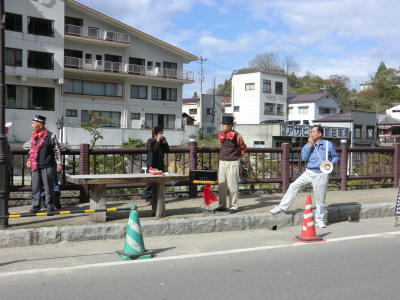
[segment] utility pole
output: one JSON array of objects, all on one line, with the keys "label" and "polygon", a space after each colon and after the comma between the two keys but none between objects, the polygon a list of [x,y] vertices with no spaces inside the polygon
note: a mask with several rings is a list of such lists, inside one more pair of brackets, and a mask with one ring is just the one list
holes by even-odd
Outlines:
[{"label": "utility pole", "polygon": [[215,108],[216,96],[216,79],[214,75],[213,88],[213,95],[212,112],[212,121],[213,127],[217,127],[215,123],[215,116],[216,112]]},{"label": "utility pole", "polygon": [[206,60],[207,62],[207,59],[201,56],[200,56],[199,60],[200,66],[200,103],[199,108],[200,112],[199,117],[199,126],[200,130],[202,130],[203,124],[203,88],[204,76],[204,72],[203,65]]},{"label": "utility pole", "polygon": [[[8,141],[7,140],[7,136],[5,133],[5,52],[5,23],[4,0],[0,0],[0,15],[1,19],[0,30],[0,216],[4,216],[8,215],[9,186],[9,160],[8,153],[6,149]],[[0,218],[0,228],[5,229],[8,225],[8,219],[4,218]]]}]

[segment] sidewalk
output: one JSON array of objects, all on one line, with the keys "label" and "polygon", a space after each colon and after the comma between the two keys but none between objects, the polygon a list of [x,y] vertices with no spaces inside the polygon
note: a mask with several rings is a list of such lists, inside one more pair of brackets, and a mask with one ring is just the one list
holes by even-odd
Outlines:
[{"label": "sidewalk", "polygon": [[[350,191],[329,191],[327,194],[327,203],[328,207],[340,207],[345,206],[384,203],[390,202],[395,203],[397,194],[397,189],[391,188],[383,189],[358,190]],[[69,215],[62,215],[47,217],[33,217],[9,219],[10,229],[62,226],[87,225],[92,225],[97,223],[90,222],[86,214],[73,214]],[[166,205],[166,217],[159,220],[183,219],[204,216],[200,208],[203,202],[201,198],[196,199],[178,198],[173,199],[168,199]],[[264,195],[241,195],[239,199],[240,211],[234,215],[254,214],[264,213],[279,203],[283,194],[266,194]],[[142,224],[149,220],[157,220],[151,214],[150,206],[143,200],[122,200],[120,201],[109,201],[106,207],[119,207],[117,208],[129,207],[134,204],[137,205]],[[107,213],[107,223],[121,223],[126,224],[129,215],[129,211]],[[299,193],[290,210],[303,209],[307,193]],[[29,212],[30,206],[10,207],[10,214]],[[70,206],[64,206],[62,210],[88,209],[89,205],[87,203]],[[225,212],[218,212],[213,216],[224,216],[229,214]],[[217,202],[212,205],[216,206]],[[313,196],[313,204],[315,200]]]}]

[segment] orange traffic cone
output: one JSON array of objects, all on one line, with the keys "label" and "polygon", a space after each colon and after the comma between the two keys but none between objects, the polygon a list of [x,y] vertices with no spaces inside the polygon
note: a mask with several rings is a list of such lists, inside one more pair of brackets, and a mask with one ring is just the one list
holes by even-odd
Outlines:
[{"label": "orange traffic cone", "polygon": [[311,195],[307,195],[306,202],[306,206],[305,206],[303,223],[302,230],[299,236],[295,236],[292,240],[300,241],[306,243],[319,242],[324,241],[321,237],[316,235],[314,217],[312,206]]}]

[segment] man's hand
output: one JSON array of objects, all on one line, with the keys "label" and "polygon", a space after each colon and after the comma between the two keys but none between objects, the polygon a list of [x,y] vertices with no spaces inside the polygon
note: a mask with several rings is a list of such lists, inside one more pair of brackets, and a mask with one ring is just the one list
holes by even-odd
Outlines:
[{"label": "man's hand", "polygon": [[309,136],[307,145],[310,147],[312,147],[314,144],[314,140],[311,136],[310,138]]},{"label": "man's hand", "polygon": [[162,136],[159,132],[156,136],[156,141],[159,142],[161,140]]},{"label": "man's hand", "polygon": [[63,165],[58,164],[56,168],[57,172],[59,172],[63,169],[62,166]]},{"label": "man's hand", "polygon": [[26,163],[26,167],[29,168],[31,167],[31,164],[29,158],[28,161]]}]

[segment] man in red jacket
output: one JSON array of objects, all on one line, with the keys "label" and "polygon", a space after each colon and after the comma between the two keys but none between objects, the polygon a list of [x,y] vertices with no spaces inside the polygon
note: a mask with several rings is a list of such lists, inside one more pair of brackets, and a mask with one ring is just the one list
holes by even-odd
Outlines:
[{"label": "man in red jacket", "polygon": [[[222,127],[223,131],[219,134],[219,140],[221,144],[220,148],[218,178],[219,184],[218,188],[219,196],[219,206],[214,210],[219,211],[223,211],[227,210],[232,214],[238,211],[239,176],[240,162],[241,157],[245,154],[247,148],[241,135],[232,129],[234,122],[234,117],[226,115],[222,117]],[[226,202],[227,194],[229,190],[229,203]]]}]

